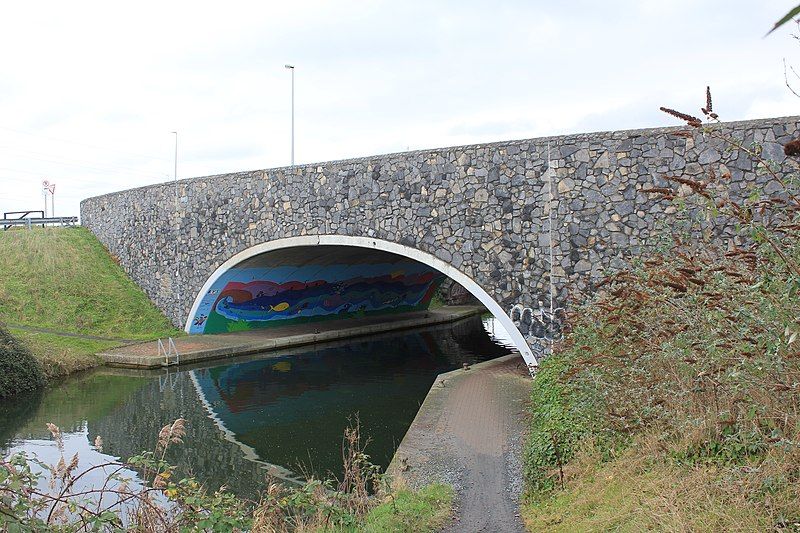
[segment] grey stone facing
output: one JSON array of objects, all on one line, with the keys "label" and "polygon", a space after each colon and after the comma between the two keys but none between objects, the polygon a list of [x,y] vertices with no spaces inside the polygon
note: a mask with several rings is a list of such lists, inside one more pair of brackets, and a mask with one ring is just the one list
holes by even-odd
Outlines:
[{"label": "grey stone facing", "polygon": [[[670,229],[676,215],[674,206],[642,188],[666,185],[665,176],[701,177],[709,169],[730,171],[733,194],[746,195],[753,184],[775,190],[769,176],[755,173],[747,155],[724,145],[714,138],[699,132],[688,138],[672,134],[683,127],[581,134],[425,150],[180,180],[178,184],[179,204],[176,212],[174,183],[165,183],[85,199],[81,205],[81,220],[119,260],[126,272],[177,325],[182,327],[194,300],[205,281],[225,260],[252,246],[284,237],[324,234],[370,237],[407,245],[444,260],[474,280],[506,310],[517,304],[534,307],[549,294],[550,254],[547,158],[548,145],[552,162],[554,285],[560,300],[569,291],[589,287],[594,279],[626,264],[627,259]],[[719,124],[713,127],[744,142],[763,142],[763,155],[774,161],[779,174],[786,174],[794,168],[783,156],[782,145],[797,135],[800,116]]]}]

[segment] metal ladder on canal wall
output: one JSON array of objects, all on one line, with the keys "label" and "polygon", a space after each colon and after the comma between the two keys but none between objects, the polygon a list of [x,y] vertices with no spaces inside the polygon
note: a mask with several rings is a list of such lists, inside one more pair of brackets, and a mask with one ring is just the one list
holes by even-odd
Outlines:
[{"label": "metal ladder on canal wall", "polygon": [[169,337],[165,348],[163,340],[158,338],[158,355],[159,359],[163,354],[164,360],[163,366],[176,365],[180,363],[180,356],[172,337]]}]

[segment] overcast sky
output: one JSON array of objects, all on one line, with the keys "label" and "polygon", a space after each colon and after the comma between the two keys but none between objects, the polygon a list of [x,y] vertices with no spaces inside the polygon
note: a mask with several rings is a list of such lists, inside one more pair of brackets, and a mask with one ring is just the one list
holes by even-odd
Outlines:
[{"label": "overcast sky", "polygon": [[765,32],[798,0],[765,2],[676,0],[586,1],[438,1],[128,2],[103,2],[16,2],[4,4],[0,26],[0,211],[42,208],[41,180],[56,182],[56,215],[77,215],[81,198],[173,179],[174,129],[179,132],[178,178],[289,165],[290,159],[290,75],[285,63],[296,64],[296,162],[304,163],[444,146],[591,131],[674,125],[675,121],[657,110],[662,105],[698,113],[707,83],[712,86],[716,109],[725,121],[799,114],[800,101],[784,85],[783,58],[800,69],[800,44],[790,36],[796,28],[787,26],[764,39]]}]

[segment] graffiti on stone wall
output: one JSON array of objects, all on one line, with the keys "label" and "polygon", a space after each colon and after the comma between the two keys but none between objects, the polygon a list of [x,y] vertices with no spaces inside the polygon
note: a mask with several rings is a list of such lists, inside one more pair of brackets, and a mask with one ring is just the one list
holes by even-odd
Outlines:
[{"label": "graffiti on stone wall", "polygon": [[521,304],[516,304],[511,308],[509,315],[512,321],[528,343],[537,361],[544,359],[551,353],[553,343],[563,339],[566,320],[566,311],[560,307],[551,309],[544,306],[541,300],[535,308],[527,307]]}]

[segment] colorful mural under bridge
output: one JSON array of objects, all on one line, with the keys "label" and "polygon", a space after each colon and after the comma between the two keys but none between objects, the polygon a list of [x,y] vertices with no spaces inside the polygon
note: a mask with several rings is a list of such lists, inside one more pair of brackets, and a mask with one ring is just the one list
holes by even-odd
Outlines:
[{"label": "colorful mural under bridge", "polygon": [[254,329],[288,324],[427,309],[434,293],[444,279],[444,275],[428,266],[402,256],[375,250],[342,246],[291,247],[270,252],[248,259],[224,273],[205,294],[192,321],[190,333],[214,333]]}]

